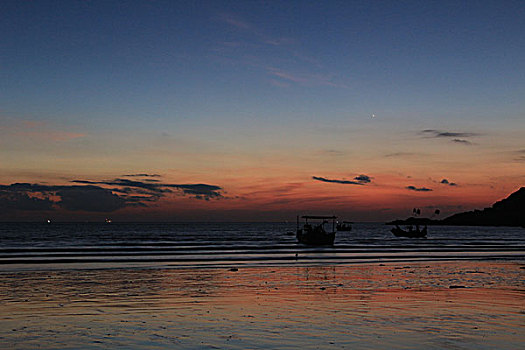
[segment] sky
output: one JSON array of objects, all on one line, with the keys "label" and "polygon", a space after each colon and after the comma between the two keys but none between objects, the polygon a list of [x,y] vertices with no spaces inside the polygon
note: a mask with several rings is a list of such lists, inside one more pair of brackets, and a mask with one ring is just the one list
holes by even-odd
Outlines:
[{"label": "sky", "polygon": [[521,1],[77,1],[4,1],[0,2],[0,124],[0,221],[97,221],[111,218],[115,221],[293,221],[298,214],[334,214],[347,221],[380,221],[409,216],[417,206],[427,218],[439,208],[442,216],[488,206],[525,185],[525,3]]}]

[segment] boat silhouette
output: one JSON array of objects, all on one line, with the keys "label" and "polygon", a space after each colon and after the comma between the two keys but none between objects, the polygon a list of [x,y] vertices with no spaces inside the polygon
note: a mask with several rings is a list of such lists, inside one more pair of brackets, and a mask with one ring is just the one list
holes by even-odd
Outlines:
[{"label": "boat silhouette", "polygon": [[391,232],[397,237],[418,238],[422,238],[426,237],[427,233],[427,226],[420,230],[418,225],[416,227],[415,231],[411,225],[407,230],[405,230],[401,229],[397,224],[395,227],[391,229]]},{"label": "boat silhouette", "polygon": [[337,224],[336,229],[337,227],[337,231],[350,231],[352,230],[352,226],[350,225],[354,222],[344,221],[342,222]]},{"label": "boat silhouette", "polygon": [[[323,246],[324,245],[333,245],[334,243],[336,231],[335,222],[336,216],[313,216],[308,215],[300,217],[305,220],[302,228],[299,228],[299,215],[297,218],[297,231],[296,235],[298,242],[307,245]],[[328,229],[324,227],[330,225],[328,220],[332,220],[331,231],[326,231]],[[312,224],[307,220],[319,220]]]}]

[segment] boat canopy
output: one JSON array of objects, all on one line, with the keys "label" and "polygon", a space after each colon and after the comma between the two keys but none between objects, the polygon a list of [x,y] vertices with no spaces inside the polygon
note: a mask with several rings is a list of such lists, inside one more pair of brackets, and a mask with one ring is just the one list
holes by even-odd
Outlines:
[{"label": "boat canopy", "polygon": [[330,219],[334,220],[338,217],[334,216],[303,216],[300,218],[307,219]]}]

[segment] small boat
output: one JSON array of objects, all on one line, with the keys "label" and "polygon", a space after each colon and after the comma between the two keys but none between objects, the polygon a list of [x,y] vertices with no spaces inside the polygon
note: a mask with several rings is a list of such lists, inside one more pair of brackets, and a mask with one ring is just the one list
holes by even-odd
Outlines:
[{"label": "small boat", "polygon": [[[335,222],[336,216],[301,216],[305,221],[301,230],[299,227],[299,215],[297,218],[297,231],[296,236],[299,242],[308,245],[322,246],[325,245],[333,245],[334,243],[336,231]],[[329,224],[328,220],[332,220],[332,226],[331,231],[326,231],[328,230],[324,227]],[[322,220],[322,221],[312,224],[307,221],[310,220]]]},{"label": "small boat", "polygon": [[337,223],[337,231],[351,231],[352,229],[352,225],[351,227],[352,222],[346,221],[341,222],[343,223]]},{"label": "small boat", "polygon": [[427,233],[427,228],[426,224],[425,226],[421,231],[418,226],[417,226],[415,230],[410,226],[408,230],[405,230],[401,229],[397,224],[396,227],[392,228],[391,231],[396,237],[420,238],[425,238]]}]

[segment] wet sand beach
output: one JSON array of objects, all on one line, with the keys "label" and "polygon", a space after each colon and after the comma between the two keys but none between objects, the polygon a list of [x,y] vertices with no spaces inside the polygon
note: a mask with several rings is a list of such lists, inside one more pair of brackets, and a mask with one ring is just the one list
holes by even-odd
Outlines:
[{"label": "wet sand beach", "polygon": [[239,266],[237,270],[223,267],[94,268],[90,269],[60,268],[37,270],[1,270],[0,275],[0,342],[2,348],[20,349],[39,348],[100,349],[104,348],[191,349],[262,349],[266,348],[349,349],[520,349],[525,340],[525,266],[522,261],[457,261],[444,261],[399,263],[325,264],[306,266]]}]

